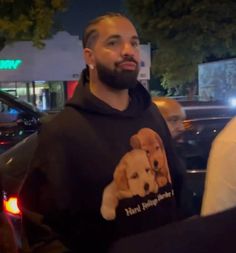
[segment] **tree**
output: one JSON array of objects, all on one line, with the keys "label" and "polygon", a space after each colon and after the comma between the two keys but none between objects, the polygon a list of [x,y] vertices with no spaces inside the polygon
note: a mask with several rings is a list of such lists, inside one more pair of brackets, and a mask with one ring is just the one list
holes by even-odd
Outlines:
[{"label": "tree", "polygon": [[2,49],[6,43],[22,40],[32,40],[34,45],[40,47],[44,46],[42,40],[46,38],[50,35],[55,24],[53,19],[56,13],[65,10],[66,6],[66,0],[4,0],[0,0],[0,49]]},{"label": "tree", "polygon": [[152,44],[156,49],[153,58],[152,70],[154,74],[160,76],[162,85],[169,88],[173,87],[190,88],[192,91],[195,86],[197,79],[198,64],[208,61],[236,56],[236,28],[235,24],[236,16],[236,4],[235,0],[201,0],[197,1],[193,0],[142,0],[138,1],[134,0],[126,0],[128,11],[131,16],[137,24],[144,39]]}]

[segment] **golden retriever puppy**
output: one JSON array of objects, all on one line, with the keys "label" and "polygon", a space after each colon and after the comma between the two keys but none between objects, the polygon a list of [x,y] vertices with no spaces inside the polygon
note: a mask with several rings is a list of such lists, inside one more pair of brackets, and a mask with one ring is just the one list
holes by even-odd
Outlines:
[{"label": "golden retriever puppy", "polygon": [[171,181],[168,164],[164,147],[163,143],[160,137],[156,132],[149,128],[142,128],[139,132],[131,137],[130,142],[131,146],[135,149],[143,149],[146,153],[148,157],[151,167],[155,172],[156,170],[156,179],[159,187],[161,187],[165,186],[168,182],[170,183]]},{"label": "golden retriever puppy", "polygon": [[119,200],[126,198],[130,198],[134,196],[138,196],[143,197],[151,193],[157,193],[158,189],[158,186],[155,179],[155,172],[151,168],[145,151],[140,149],[135,149],[125,154],[120,161],[115,170],[113,177],[113,181],[104,189],[101,208],[101,213],[104,219],[109,220],[115,219],[116,215],[116,207],[118,206]]}]

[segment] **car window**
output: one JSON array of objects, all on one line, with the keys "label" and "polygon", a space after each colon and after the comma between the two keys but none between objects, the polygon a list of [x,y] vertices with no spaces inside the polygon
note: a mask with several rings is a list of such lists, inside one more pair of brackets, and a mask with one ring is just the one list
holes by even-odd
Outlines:
[{"label": "car window", "polygon": [[0,100],[0,123],[7,123],[16,121],[18,118],[20,113],[22,113],[22,111],[20,109],[14,108],[10,106],[4,102]]},{"label": "car window", "polygon": [[186,131],[183,136],[183,141],[179,144],[182,154],[186,160],[187,165],[187,169],[206,169],[208,157],[212,142],[219,133],[224,127],[231,118],[208,118],[210,119],[198,120],[186,120],[184,123]]}]

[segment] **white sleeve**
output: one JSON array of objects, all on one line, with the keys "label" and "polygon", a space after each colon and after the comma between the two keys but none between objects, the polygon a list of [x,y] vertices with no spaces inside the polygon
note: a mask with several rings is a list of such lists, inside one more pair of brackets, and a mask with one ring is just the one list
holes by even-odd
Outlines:
[{"label": "white sleeve", "polygon": [[207,215],[223,211],[232,207],[236,206],[236,141],[232,140],[233,139],[224,141],[223,138],[216,139],[212,146],[208,162],[206,178],[205,185],[205,189],[203,198],[201,214],[203,215]]}]

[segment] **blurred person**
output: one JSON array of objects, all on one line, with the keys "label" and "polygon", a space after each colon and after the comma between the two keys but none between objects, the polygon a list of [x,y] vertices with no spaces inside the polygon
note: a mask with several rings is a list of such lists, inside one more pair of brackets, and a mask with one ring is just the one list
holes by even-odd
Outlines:
[{"label": "blurred person", "polygon": [[179,159],[182,165],[185,169],[182,180],[183,180],[181,192],[180,196],[180,204],[182,208],[182,213],[183,217],[190,217],[194,215],[198,215],[200,212],[200,203],[196,208],[193,194],[190,186],[188,183],[186,171],[187,170],[186,159],[182,150],[182,146],[180,141],[183,134],[185,130],[183,122],[186,117],[185,111],[181,105],[177,100],[167,97],[158,97],[154,99],[154,102],[157,106],[166,122],[170,132],[173,139],[174,144]]},{"label": "blurred person", "polygon": [[179,138],[184,131],[184,128],[183,121],[186,117],[185,112],[180,103],[176,100],[171,98],[165,97],[159,97],[154,100],[154,102],[158,107],[160,111],[166,122],[171,134],[172,138],[176,140]]},{"label": "blurred person", "polygon": [[17,253],[17,247],[14,232],[12,225],[10,221],[4,211],[3,198],[3,191],[1,181],[1,175],[0,178],[0,252],[3,253]]},{"label": "blurred person", "polygon": [[89,23],[84,32],[83,45],[84,58],[87,66],[82,73],[78,86],[72,98],[66,105],[64,110],[55,116],[50,122],[43,124],[38,137],[38,146],[30,166],[30,172],[23,186],[20,194],[21,208],[23,215],[23,228],[29,245],[33,252],[64,252],[91,252],[94,247],[100,252],[106,252],[111,242],[125,236],[147,231],[172,222],[178,219],[178,201],[181,184],[182,172],[172,145],[171,138],[167,127],[157,108],[152,102],[149,94],[146,90],[137,80],[140,62],[140,43],[135,27],[126,17],[116,13],[111,13],[99,17]]},{"label": "blurred person", "polygon": [[208,160],[204,192],[202,206],[201,215],[207,215],[217,213],[222,211],[236,206],[236,171],[235,167],[236,163],[236,158],[235,154],[236,150],[236,136],[235,132],[236,128],[236,118],[233,118],[216,137],[212,144]]}]

